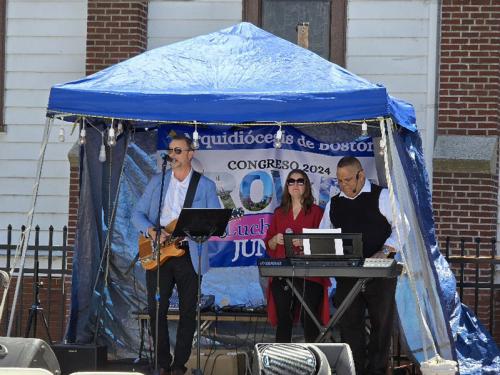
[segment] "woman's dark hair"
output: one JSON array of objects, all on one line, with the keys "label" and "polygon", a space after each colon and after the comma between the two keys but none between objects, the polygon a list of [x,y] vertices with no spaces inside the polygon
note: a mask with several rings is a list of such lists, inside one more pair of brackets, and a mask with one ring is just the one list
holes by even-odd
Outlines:
[{"label": "woman's dark hair", "polygon": [[299,169],[294,169],[289,172],[285,181],[285,189],[283,189],[283,193],[281,202],[281,206],[280,206],[284,213],[288,213],[292,206],[292,201],[291,196],[289,192],[287,182],[292,174],[300,174],[304,179],[304,185],[305,189],[304,191],[302,205],[306,214],[309,212],[314,202],[314,198],[312,194],[311,184],[308,176],[303,170]]}]

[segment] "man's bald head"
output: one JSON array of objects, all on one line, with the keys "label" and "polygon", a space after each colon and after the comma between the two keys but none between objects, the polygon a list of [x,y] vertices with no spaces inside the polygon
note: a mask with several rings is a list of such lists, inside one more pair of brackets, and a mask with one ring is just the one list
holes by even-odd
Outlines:
[{"label": "man's bald head", "polygon": [[358,170],[362,170],[363,169],[361,164],[359,160],[355,157],[349,156],[345,156],[338,162],[337,166],[338,170],[339,168],[352,167]]}]

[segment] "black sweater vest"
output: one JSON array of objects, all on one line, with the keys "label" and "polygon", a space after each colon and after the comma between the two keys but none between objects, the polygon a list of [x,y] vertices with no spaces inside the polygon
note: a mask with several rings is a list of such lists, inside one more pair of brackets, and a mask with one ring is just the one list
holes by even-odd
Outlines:
[{"label": "black sweater vest", "polygon": [[382,188],[376,184],[371,184],[371,192],[364,192],[360,194],[354,199],[350,199],[342,197],[338,194],[331,198],[331,203],[329,215],[332,223],[335,228],[341,228],[343,233],[362,233],[363,249],[363,256],[366,258],[371,256],[381,249],[387,238],[391,235],[392,229],[386,218],[380,213],[379,206],[379,199]]}]

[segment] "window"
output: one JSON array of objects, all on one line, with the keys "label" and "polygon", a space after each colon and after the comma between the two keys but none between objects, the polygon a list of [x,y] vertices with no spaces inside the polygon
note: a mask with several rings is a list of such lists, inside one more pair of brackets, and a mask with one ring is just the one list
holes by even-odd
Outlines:
[{"label": "window", "polygon": [[295,43],[297,42],[296,25],[300,22],[309,22],[310,26],[309,33],[309,48],[314,52],[338,65],[345,66],[346,38],[347,0],[244,0],[243,9],[243,19],[256,25],[276,35]]}]

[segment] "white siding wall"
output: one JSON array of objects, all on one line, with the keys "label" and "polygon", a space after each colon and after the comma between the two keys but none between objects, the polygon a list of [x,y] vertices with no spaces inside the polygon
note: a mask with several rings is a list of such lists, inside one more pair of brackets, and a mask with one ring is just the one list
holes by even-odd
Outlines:
[{"label": "white siding wall", "polygon": [[437,18],[438,12],[437,0],[350,0],[348,4],[347,57],[347,69],[375,83],[380,83],[387,87],[391,95],[405,100],[413,104],[416,110],[417,122],[421,134],[428,171],[432,174],[432,155],[433,151],[436,103],[435,99]]},{"label": "white siding wall", "polygon": [[[8,224],[12,224],[16,230],[27,221],[27,213],[30,208],[32,191],[45,121],[45,113],[50,87],[55,84],[75,79],[85,75],[85,49],[87,6],[87,0],[7,0],[7,12],[5,118],[7,129],[6,133],[0,133],[0,243],[6,243],[6,229]],[[35,217],[33,223],[46,231],[51,224],[59,231],[67,224],[69,179],[69,163],[66,156],[77,135],[70,136],[71,125],[65,124],[66,140],[63,144],[58,142],[58,127],[53,128],[46,154]],[[61,236],[57,233],[56,244],[60,243]],[[20,232],[16,232],[13,241],[17,241]]]},{"label": "white siding wall", "polygon": [[216,31],[222,28],[241,22],[242,12],[242,0],[194,0],[190,1],[150,0],[149,6],[148,27],[148,49],[150,49],[169,44],[196,36],[205,34]]}]

